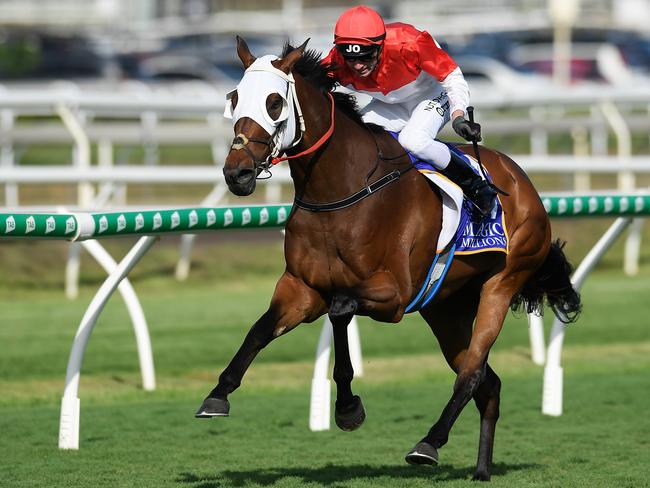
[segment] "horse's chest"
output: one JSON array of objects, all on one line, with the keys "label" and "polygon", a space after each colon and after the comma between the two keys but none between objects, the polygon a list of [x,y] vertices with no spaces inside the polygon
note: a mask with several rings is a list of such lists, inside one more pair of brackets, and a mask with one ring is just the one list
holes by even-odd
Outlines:
[{"label": "horse's chest", "polygon": [[313,288],[325,291],[334,288],[343,288],[353,286],[371,274],[378,266],[376,258],[370,258],[362,243],[345,235],[335,235],[325,232],[321,232],[319,238],[301,240],[298,246],[288,246],[286,255],[288,268]]}]

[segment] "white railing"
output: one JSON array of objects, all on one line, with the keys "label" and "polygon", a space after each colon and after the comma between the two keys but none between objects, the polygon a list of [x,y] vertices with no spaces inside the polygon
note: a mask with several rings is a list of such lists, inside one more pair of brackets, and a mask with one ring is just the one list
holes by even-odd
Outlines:
[{"label": "white railing", "polygon": [[[126,205],[126,185],[131,183],[150,184],[172,183],[177,185],[203,183],[214,185],[213,190],[202,200],[201,205],[217,205],[225,193],[219,166],[225,157],[232,130],[222,115],[225,90],[200,83],[179,84],[153,88],[140,83],[124,83],[112,91],[81,87],[68,83],[45,89],[0,87],[0,185],[4,185],[5,206],[15,208],[21,205],[19,190],[21,184],[73,183],[79,186],[75,205],[85,209],[110,203],[112,197],[117,205]],[[633,132],[647,135],[650,130],[650,87],[643,85],[622,88],[611,86],[579,86],[559,90],[546,85],[514,87],[506,93],[493,90],[476,92],[472,98],[486,136],[524,134],[530,137],[531,155],[511,156],[529,173],[574,173],[574,191],[589,191],[591,173],[616,173],[619,191],[634,190],[636,173],[650,173],[650,156],[632,155],[631,144]],[[46,143],[71,144],[71,166],[19,165],[16,147]],[[160,145],[209,145],[213,161],[203,166],[157,166]],[[115,145],[141,145],[144,149],[145,166],[115,166]],[[265,182],[267,201],[280,201],[280,186],[290,181],[286,166],[276,168],[274,178]],[[559,133],[570,133],[573,142],[572,155],[549,155],[549,137]],[[177,274],[181,279],[187,275],[192,236],[185,237]],[[616,142],[616,155],[610,155],[609,140],[611,134]],[[93,164],[90,148],[97,145],[97,165]],[[22,116],[30,116],[29,126],[19,120]],[[440,136],[451,136],[448,126]],[[627,264],[626,271],[637,269],[634,264]],[[636,230],[630,239],[639,239]]]}]

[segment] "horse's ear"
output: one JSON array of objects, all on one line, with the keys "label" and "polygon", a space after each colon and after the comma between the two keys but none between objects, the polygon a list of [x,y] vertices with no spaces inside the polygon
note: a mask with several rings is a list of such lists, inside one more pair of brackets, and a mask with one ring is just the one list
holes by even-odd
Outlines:
[{"label": "horse's ear", "polygon": [[288,74],[291,70],[296,62],[301,58],[310,39],[309,37],[302,45],[296,48],[292,51],[286,55],[279,62],[277,68],[283,71]]},{"label": "horse's ear", "polygon": [[237,44],[237,53],[246,70],[256,59],[256,57],[252,55],[247,44],[243,38],[236,36]]}]

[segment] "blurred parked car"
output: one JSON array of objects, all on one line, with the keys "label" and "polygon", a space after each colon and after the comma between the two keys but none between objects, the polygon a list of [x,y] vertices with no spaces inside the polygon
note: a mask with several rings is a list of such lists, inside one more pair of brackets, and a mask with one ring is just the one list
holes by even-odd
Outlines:
[{"label": "blurred parked car", "polygon": [[524,73],[516,70],[498,60],[484,56],[468,55],[457,55],[455,60],[461,69],[470,86],[472,94],[492,92],[497,92],[505,94],[515,92],[534,91],[549,87],[549,80],[545,77],[532,73]]},{"label": "blurred parked car", "polygon": [[[144,80],[170,80],[197,79],[214,83],[234,86],[243,76],[243,67],[236,53],[235,34],[188,34],[190,35],[175,36],[163,39],[160,48],[156,50],[124,53],[118,57],[124,74],[129,77]],[[266,35],[246,35],[246,41],[252,51],[258,55],[269,54],[280,55],[285,37]]]},{"label": "blurred parked car", "polygon": [[[650,72],[650,39],[637,32],[608,29],[576,28],[572,30],[572,43],[571,76],[573,82],[590,81],[610,81],[599,64],[602,49],[616,48],[620,53],[620,59],[624,61],[620,68],[632,70],[639,73]],[[521,72],[533,72],[549,76],[553,70],[553,31],[549,29],[526,30],[483,33],[477,34],[462,46],[452,46],[452,53],[457,56],[462,55],[484,56],[496,59]]]},{"label": "blurred parked car", "polygon": [[158,54],[153,56],[147,57],[141,60],[138,69],[139,74],[142,79],[154,81],[197,80],[206,81],[218,85],[230,85],[234,86],[244,70],[235,70],[225,71],[219,68],[208,60],[193,56],[170,54]]}]

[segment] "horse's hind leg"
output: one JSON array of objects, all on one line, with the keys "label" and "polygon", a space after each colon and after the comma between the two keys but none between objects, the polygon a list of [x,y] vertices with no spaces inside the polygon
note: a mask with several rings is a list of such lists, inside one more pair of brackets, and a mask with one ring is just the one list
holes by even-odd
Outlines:
[{"label": "horse's hind leg", "polygon": [[[487,435],[482,435],[479,454],[479,464],[475,477],[479,479],[489,479],[489,468],[493,439],[493,431],[498,411],[498,393],[497,382],[494,378],[483,387],[488,376],[487,357],[490,349],[501,329],[511,299],[514,293],[520,286],[519,280],[511,279],[507,281],[508,286],[496,275],[484,284],[478,309],[476,324],[471,334],[471,338],[465,350],[458,350],[452,365],[457,374],[452,396],[438,420],[423,439],[407,456],[407,461],[422,464],[421,458],[418,454],[423,451],[431,457],[437,454],[437,449],[447,443],[450,430],[461,411],[472,397],[479,393],[479,408],[485,404],[485,413],[481,411],[482,419],[481,431]],[[435,331],[440,342],[442,323]],[[448,354],[442,345],[446,359],[450,361]],[[466,331],[462,334],[466,341]],[[490,384],[493,388],[490,395]],[[487,393],[481,388],[487,388]],[[448,312],[445,317],[450,317]],[[490,403],[490,397],[494,397]],[[457,343],[454,347],[459,348]]]},{"label": "horse's hind leg", "polygon": [[490,472],[492,461],[495,429],[499,414],[500,395],[501,381],[494,371],[486,364],[485,378],[479,386],[473,396],[474,400],[479,411],[481,419],[480,428],[480,435],[477,468],[473,478],[476,480],[486,481],[490,479]]},{"label": "horse's hind leg", "polygon": [[[421,315],[427,322],[438,341],[444,356],[452,370],[458,374],[461,365],[471,340],[472,326],[478,305],[478,292],[461,290],[443,302],[434,304],[421,311]],[[406,461],[411,464],[427,464],[432,465],[438,463],[438,454],[437,449],[446,443],[447,439],[435,445],[425,437],[406,456]]]},{"label": "horse's hind leg", "polygon": [[365,419],[365,411],[359,396],[353,395],[351,388],[354,373],[350,358],[347,331],[348,326],[353,317],[358,305],[354,299],[340,295],[335,295],[330,306],[329,318],[332,323],[335,355],[335,361],[333,373],[333,377],[337,387],[337,397],[335,405],[335,421],[338,427],[345,431],[352,431],[361,426]]},{"label": "horse's hind leg", "polygon": [[[496,423],[499,417],[500,391],[501,383],[499,378],[487,363],[485,377],[478,387],[473,397],[480,413],[480,435],[477,465],[473,480],[489,481],[490,477]],[[437,450],[423,439],[406,457],[407,462],[414,464],[438,464]]]},{"label": "horse's hind leg", "polygon": [[286,273],[281,278],[278,283],[269,308],[251,328],[239,349],[229,364],[219,377],[218,383],[205,399],[195,416],[199,418],[206,418],[228,415],[230,407],[227,396],[240,386],[243,376],[258,353],[275,338],[291,330],[301,323],[313,321],[324,312],[325,304],[319,295],[300,280]]}]

